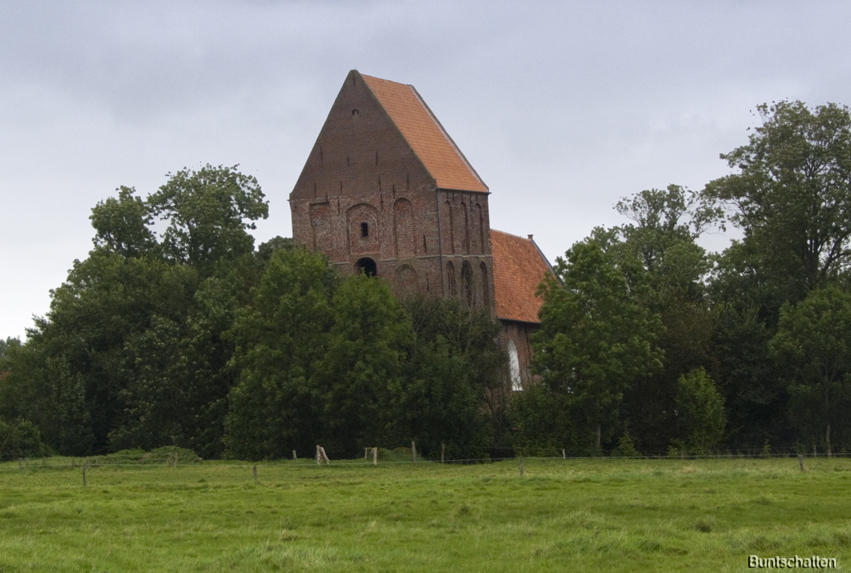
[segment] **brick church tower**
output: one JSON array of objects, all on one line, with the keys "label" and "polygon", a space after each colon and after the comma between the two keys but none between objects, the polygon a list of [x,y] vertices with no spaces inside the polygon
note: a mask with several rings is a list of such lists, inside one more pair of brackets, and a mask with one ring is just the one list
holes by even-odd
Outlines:
[{"label": "brick church tower", "polygon": [[364,271],[387,279],[398,293],[410,290],[450,297],[459,296],[468,303],[493,307],[493,284],[488,213],[488,189],[412,86],[350,72],[329,114],[290,197],[294,241],[325,253],[344,273]]},{"label": "brick church tower", "polygon": [[490,230],[488,204],[490,192],[413,86],[367,76],[353,70],[348,74],[290,196],[294,242],[325,254],[342,273],[364,272],[389,280],[397,294],[413,292],[459,299],[469,305],[486,307],[503,323],[503,342],[509,355],[511,386],[519,390],[530,378],[528,367],[532,349],[527,336],[537,326],[540,301],[533,293],[550,266],[532,240]]}]

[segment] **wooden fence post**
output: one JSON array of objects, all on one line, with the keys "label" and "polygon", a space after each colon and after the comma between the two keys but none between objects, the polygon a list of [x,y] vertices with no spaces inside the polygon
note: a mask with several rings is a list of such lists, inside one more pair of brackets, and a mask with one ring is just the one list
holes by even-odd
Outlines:
[{"label": "wooden fence post", "polygon": [[374,447],[372,448],[373,456],[373,465],[377,466],[378,447]]},{"label": "wooden fence post", "polygon": [[297,461],[297,455],[296,450],[292,450],[293,457],[293,461]]},{"label": "wooden fence post", "polygon": [[322,458],[328,466],[329,464],[330,466],[330,461],[324,449],[324,447],[320,446],[320,450],[321,452]]},{"label": "wooden fence post", "polygon": [[412,440],[411,445],[413,463],[417,463],[416,454],[416,450],[415,441]]},{"label": "wooden fence post", "polygon": [[253,467],[253,478],[255,482],[255,484],[258,480],[257,470],[257,466],[255,464]]},{"label": "wooden fence post", "polygon": [[805,471],[803,459],[803,455],[799,454],[798,455],[798,459],[801,473]]},{"label": "wooden fence post", "polygon": [[566,453],[564,447],[562,450],[563,459],[566,459]]}]

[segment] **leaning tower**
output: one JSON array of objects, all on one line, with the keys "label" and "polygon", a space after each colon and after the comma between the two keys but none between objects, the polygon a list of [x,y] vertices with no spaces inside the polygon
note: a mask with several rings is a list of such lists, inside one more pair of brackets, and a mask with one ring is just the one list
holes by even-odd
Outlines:
[{"label": "leaning tower", "polygon": [[294,242],[323,253],[344,273],[364,272],[388,279],[397,293],[412,291],[447,297],[457,297],[471,305],[494,307],[494,286],[488,206],[489,190],[412,86],[366,76],[354,70],[348,74],[290,196]]}]

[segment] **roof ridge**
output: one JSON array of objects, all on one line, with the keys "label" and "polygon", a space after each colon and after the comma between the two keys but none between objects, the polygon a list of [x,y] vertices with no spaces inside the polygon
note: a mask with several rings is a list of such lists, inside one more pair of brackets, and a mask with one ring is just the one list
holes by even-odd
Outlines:
[{"label": "roof ridge", "polygon": [[504,235],[508,235],[515,238],[527,241],[531,240],[534,244],[534,240],[529,239],[527,235],[527,237],[522,237],[522,236],[507,232],[491,228],[491,232],[493,232],[500,233]]}]

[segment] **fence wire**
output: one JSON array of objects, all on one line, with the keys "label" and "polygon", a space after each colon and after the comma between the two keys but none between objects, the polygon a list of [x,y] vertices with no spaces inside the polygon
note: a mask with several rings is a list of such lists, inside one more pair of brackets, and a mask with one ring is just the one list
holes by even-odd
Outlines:
[{"label": "fence wire", "polygon": [[154,461],[149,459],[142,461],[112,461],[107,456],[75,457],[61,457],[62,462],[57,462],[57,457],[37,458],[0,458],[0,471],[13,471],[47,469],[77,470],[82,468],[93,469],[101,467],[144,468],[168,467],[175,468],[199,467],[258,468],[301,468],[314,466],[323,467],[333,466],[344,467],[429,464],[434,465],[456,465],[485,464],[524,459],[528,460],[569,461],[592,461],[616,463],[628,461],[658,461],[709,460],[802,459],[807,460],[845,458],[851,457],[851,453],[801,453],[795,452],[773,453],[754,452],[750,453],[738,452],[695,455],[679,455],[673,456],[665,454],[633,456],[585,456],[555,455],[545,456],[518,454],[502,457],[479,457],[438,459],[417,457],[416,461],[399,459],[403,454],[393,454],[395,459],[378,458],[377,463],[370,459],[330,459],[330,464],[317,464],[314,457],[300,457],[296,460],[287,459],[258,461],[206,460],[199,459],[186,462],[166,459]]}]

